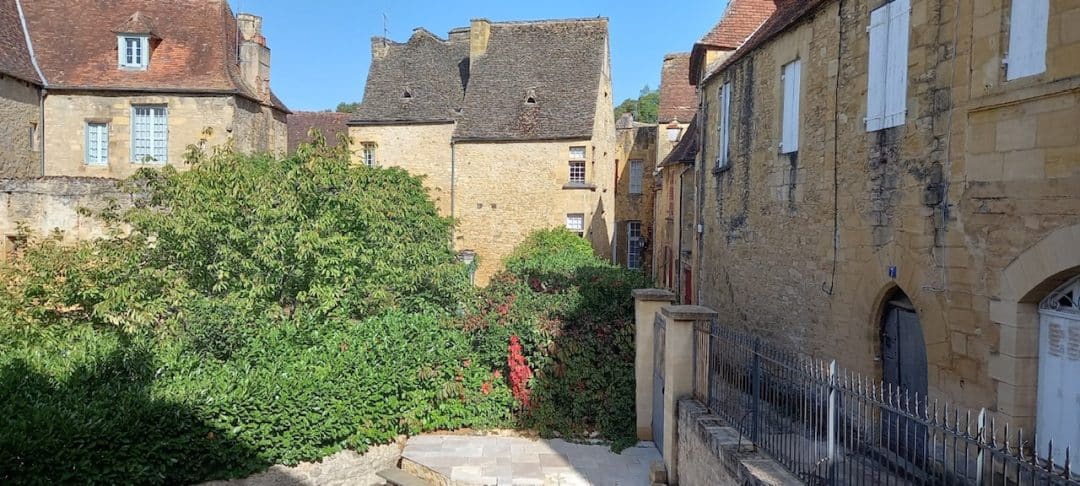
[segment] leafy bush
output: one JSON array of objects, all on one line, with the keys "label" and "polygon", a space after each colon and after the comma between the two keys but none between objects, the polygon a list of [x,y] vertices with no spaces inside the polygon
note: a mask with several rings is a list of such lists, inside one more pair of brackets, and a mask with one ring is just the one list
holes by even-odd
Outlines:
[{"label": "leafy bush", "polygon": [[506,271],[514,275],[527,278],[532,277],[553,281],[572,276],[578,269],[596,265],[598,261],[591,246],[586,240],[564,228],[554,228],[537,231],[528,236],[505,260]]}]

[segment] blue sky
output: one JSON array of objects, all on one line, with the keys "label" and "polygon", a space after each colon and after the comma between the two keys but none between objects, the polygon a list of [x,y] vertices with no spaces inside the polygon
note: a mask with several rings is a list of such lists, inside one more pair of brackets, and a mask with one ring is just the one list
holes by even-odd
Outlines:
[{"label": "blue sky", "polygon": [[722,15],[727,0],[640,1],[554,0],[468,0],[462,1],[400,0],[230,0],[234,10],[252,13],[264,17],[264,33],[272,50],[272,86],[276,93],[293,111],[332,109],[341,101],[358,101],[362,98],[370,57],[370,37],[383,34],[383,12],[388,16],[389,37],[396,41],[406,41],[415,27],[424,27],[444,38],[452,27],[467,26],[470,18],[483,17],[494,21],[607,16],[610,22],[615,101],[636,96],[644,84],[657,88],[663,55],[668,52],[687,51]]}]

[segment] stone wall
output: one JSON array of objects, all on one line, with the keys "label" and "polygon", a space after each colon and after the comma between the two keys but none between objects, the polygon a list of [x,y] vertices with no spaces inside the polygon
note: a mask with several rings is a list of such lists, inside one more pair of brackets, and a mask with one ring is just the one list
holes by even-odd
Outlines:
[{"label": "stone wall", "polygon": [[[1080,57],[1065,55],[1080,48],[1080,42],[1062,26],[1080,10],[1066,2],[1052,2],[1046,74],[1005,83],[1001,63],[1002,44],[1007,46],[1008,2],[964,0],[950,5],[934,0],[912,0],[906,124],[870,133],[865,130],[868,37],[866,32],[870,11],[883,2],[864,0],[824,5],[730,67],[704,87],[707,107],[704,150],[698,170],[697,217],[705,231],[697,241],[696,302],[718,309],[729,323],[747,326],[764,336],[837,360],[843,366],[879,379],[881,318],[885,300],[900,290],[912,301],[923,331],[929,364],[930,394],[967,408],[987,407],[1028,426],[1034,405],[1036,314],[1024,303],[1038,302],[1056,283],[1080,272],[1076,250],[1042,248],[1037,270],[1014,270],[1025,283],[1017,290],[1006,280],[1010,265],[1047,240],[1068,241],[1080,221],[1080,159],[1077,148]],[[793,155],[778,154],[781,66],[797,57],[802,60],[799,152]],[[717,90],[723,81],[733,82],[731,166],[715,171]]]},{"label": "stone wall", "polygon": [[[641,271],[652,274],[652,242],[654,238],[654,177],[656,166],[657,127],[653,125],[636,124],[630,128],[617,128],[616,141],[616,167],[615,234],[614,244],[616,261],[621,265],[626,266],[628,257],[628,221],[640,221],[645,244],[641,251]],[[631,194],[630,189],[630,160],[642,160],[642,185],[640,194]]]},{"label": "stone wall", "polygon": [[376,155],[376,164],[385,167],[400,167],[414,174],[424,174],[424,184],[443,216],[451,216],[451,138],[455,127],[451,122],[439,124],[381,125],[349,126],[348,133],[353,142],[352,150],[354,164],[361,164],[362,143],[373,143],[377,144]]},{"label": "stone wall", "polygon": [[756,451],[752,443],[716,416],[708,414],[706,407],[696,400],[686,399],[678,403],[678,485],[779,485],[783,484],[798,485],[804,483],[762,452]]},{"label": "stone wall", "polygon": [[40,153],[40,131],[36,141],[32,139],[32,128],[40,123],[40,89],[23,81],[0,74],[0,148],[0,177],[30,177],[40,175],[41,170]]},{"label": "stone wall", "polygon": [[[202,144],[208,147],[224,145],[231,140],[240,151],[285,151],[287,134],[284,115],[234,96],[117,95],[100,93],[51,93],[46,97],[45,106],[46,127],[45,140],[46,159],[44,175],[55,176],[127,177],[142,167],[160,167],[165,163],[133,163],[131,159],[132,104],[166,105],[169,122],[167,163],[185,169],[184,154],[191,144]],[[109,162],[107,166],[89,166],[85,163],[86,125],[88,121],[109,123]]]},{"label": "stone wall", "polygon": [[35,234],[45,236],[58,229],[63,231],[66,239],[87,239],[104,236],[107,230],[100,220],[80,213],[80,208],[98,212],[115,204],[120,210],[131,205],[131,196],[118,189],[116,181],[111,179],[82,177],[44,177],[37,178],[0,179],[0,232],[7,236],[17,235],[21,225]]}]

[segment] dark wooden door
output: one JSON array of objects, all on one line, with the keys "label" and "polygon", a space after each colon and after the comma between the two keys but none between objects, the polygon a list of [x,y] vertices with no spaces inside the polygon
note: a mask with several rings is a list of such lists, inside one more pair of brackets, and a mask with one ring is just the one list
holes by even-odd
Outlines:
[{"label": "dark wooden door", "polygon": [[[918,411],[923,409],[928,386],[927,358],[923,335],[916,313],[903,302],[888,304],[883,321],[881,345],[882,351],[883,380],[888,390],[892,389],[892,399],[896,408],[904,409],[911,414],[918,415]],[[923,460],[926,444],[926,427],[917,420],[904,413],[884,412],[882,416],[882,446],[898,454],[906,461],[917,462]]]}]

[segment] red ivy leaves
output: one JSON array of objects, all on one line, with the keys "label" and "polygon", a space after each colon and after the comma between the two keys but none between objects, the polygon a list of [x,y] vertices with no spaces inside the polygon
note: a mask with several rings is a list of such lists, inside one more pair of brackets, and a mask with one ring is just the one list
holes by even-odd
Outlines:
[{"label": "red ivy leaves", "polygon": [[508,350],[508,365],[510,374],[509,378],[512,395],[526,408],[530,407],[530,391],[528,387],[528,382],[533,377],[533,372],[528,366],[522,352],[522,347],[520,341],[516,335],[511,335]]}]

